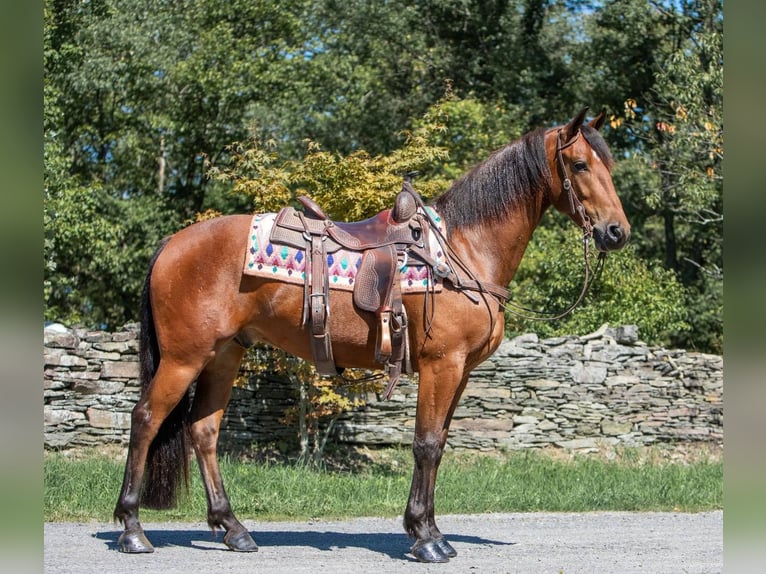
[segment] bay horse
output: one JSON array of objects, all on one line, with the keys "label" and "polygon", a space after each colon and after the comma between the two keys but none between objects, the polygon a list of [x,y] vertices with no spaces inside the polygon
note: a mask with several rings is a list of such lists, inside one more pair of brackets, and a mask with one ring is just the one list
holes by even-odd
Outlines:
[{"label": "bay horse", "polygon": [[[234,551],[251,552],[259,547],[232,511],[216,458],[219,427],[247,344],[260,340],[309,361],[312,355],[307,328],[301,321],[303,286],[243,274],[243,255],[252,215],[229,215],[195,223],[174,234],[161,245],[151,260],[142,295],[140,354],[142,393],[132,412],[130,437],[122,487],[113,515],[124,527],[117,544],[121,552],[145,553],[154,551],[139,522],[139,504],[154,508],[168,508],[175,503],[176,486],[188,472],[190,448],[194,449],[206,491],[208,525],[225,531],[223,543]],[[531,131],[497,151],[460,178],[431,204],[446,222],[446,234],[451,250],[471,271],[473,294],[447,281],[433,297],[429,315],[424,294],[405,294],[403,303],[408,317],[412,367],[419,375],[416,420],[413,443],[414,467],[403,527],[414,543],[409,552],[420,562],[446,562],[457,554],[435,524],[434,489],[451,419],[472,370],[495,351],[503,338],[504,289],[512,280],[533,232],[547,208],[553,206],[582,227],[601,253],[622,248],[628,240],[631,229],[611,179],[612,157],[599,131],[605,120],[604,110],[585,124],[587,107],[565,125]],[[334,356],[337,366],[374,369],[375,316],[355,307],[350,292],[332,291],[329,316]],[[192,400],[190,387],[197,381]]]}]

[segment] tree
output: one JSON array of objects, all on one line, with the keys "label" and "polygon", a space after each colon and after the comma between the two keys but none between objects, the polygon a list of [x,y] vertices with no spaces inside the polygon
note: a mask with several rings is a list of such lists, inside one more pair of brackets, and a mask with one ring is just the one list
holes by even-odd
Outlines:
[{"label": "tree", "polygon": [[[153,241],[157,241],[167,229],[163,220],[168,214],[156,197],[150,196],[128,203],[115,196],[100,178],[89,176],[74,168],[72,158],[75,153],[70,146],[65,125],[70,121],[67,93],[52,73],[44,78],[44,276],[45,319],[96,327],[121,325],[133,319],[146,262],[151,254]],[[69,70],[80,56],[79,46],[63,41],[65,35],[73,33],[72,24],[56,20],[53,3],[46,3],[45,59],[48,70]]]},{"label": "tree", "polygon": [[671,338],[673,343],[722,352],[722,297],[723,263],[722,257],[723,199],[723,124],[722,111],[723,89],[722,6],[718,0],[680,2],[677,9],[657,4],[654,8],[666,22],[667,29],[671,31],[666,49],[655,56],[663,60],[656,65],[652,87],[635,98],[628,98],[625,104],[626,125],[641,144],[633,155],[634,165],[643,163],[644,167],[636,167],[632,175],[652,173],[652,185],[645,186],[636,203],[644,238],[638,240],[640,253],[647,258],[661,258],[666,268],[674,272],[686,289],[685,305],[690,311],[689,320],[692,328]]},{"label": "tree", "polygon": [[[425,192],[434,193],[475,160],[529,129],[563,122],[583,105],[609,108],[613,128],[604,134],[619,160],[613,175],[634,230],[632,243],[647,261],[663,260],[688,290],[687,304],[696,304],[695,327],[675,340],[708,349],[720,348],[720,156],[721,1],[567,0],[519,0],[512,2],[465,0],[369,3],[358,0],[294,0],[257,2],[218,0],[45,0],[46,317],[112,327],[136,317],[139,284],[157,240],[205,212],[237,213],[251,208],[248,195],[231,190],[244,181],[209,176],[208,166],[225,166],[230,154],[247,153],[253,162],[262,162],[249,144],[231,145],[256,136],[273,167],[305,158],[307,139],[319,153],[308,157],[326,170],[345,169],[348,181],[370,158],[380,160],[367,185],[370,209],[383,207],[397,188],[396,177],[382,162],[417,163],[390,157],[413,136],[426,114],[441,113],[431,144],[450,151],[450,159],[419,163]],[[364,210],[344,189],[329,187],[330,178],[299,181],[297,171],[285,185],[289,193],[270,198],[288,201],[299,185],[326,197],[337,218],[354,219]],[[455,100],[429,112],[448,87]],[[260,194],[279,191],[274,185]]]},{"label": "tree", "polygon": [[[405,140],[401,148],[386,154],[371,155],[365,149],[345,154],[324,150],[317,142],[306,141],[303,157],[297,159],[280,154],[278,142],[253,139],[233,145],[226,165],[211,165],[210,178],[230,184],[235,192],[249,198],[253,210],[262,212],[275,210],[294,200],[298,194],[309,195],[319,203],[330,217],[341,220],[358,220],[371,216],[392,205],[394,198],[400,189],[404,175],[409,172],[426,170],[448,157],[446,149],[434,143],[434,134],[443,130],[442,115],[437,104],[413,129],[404,133]],[[434,176],[428,180],[420,179],[417,187],[425,197],[430,197],[444,190],[448,182],[442,177]]]},{"label": "tree", "polygon": [[150,256],[162,235],[175,231],[198,212],[212,206],[224,210],[242,208],[235,198],[210,185],[204,173],[204,158],[217,158],[229,143],[247,135],[248,104],[269,97],[264,71],[285,62],[285,51],[300,32],[299,17],[303,2],[258,3],[216,0],[167,3],[160,0],[96,0],[84,3],[71,0],[47,0],[45,4],[45,126],[46,318],[93,326],[116,327],[136,317],[141,282]]}]

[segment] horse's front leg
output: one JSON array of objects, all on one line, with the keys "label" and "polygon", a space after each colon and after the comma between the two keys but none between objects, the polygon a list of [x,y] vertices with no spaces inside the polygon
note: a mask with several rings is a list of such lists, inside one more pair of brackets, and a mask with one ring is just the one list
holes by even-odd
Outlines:
[{"label": "horse's front leg", "polygon": [[437,368],[421,365],[419,384],[415,435],[413,443],[414,469],[410,493],[404,517],[404,527],[408,534],[416,540],[410,551],[420,562],[445,562],[458,554],[440,532],[435,522],[434,499],[435,484],[447,437],[451,417],[467,380],[461,365],[456,364],[446,367],[441,360]]},{"label": "horse's front leg", "polygon": [[238,345],[229,343],[217,353],[216,357],[201,373],[198,380],[192,410],[190,432],[206,492],[208,512],[207,521],[211,529],[224,528],[224,543],[232,550],[242,552],[257,552],[258,547],[248,531],[234,515],[225,489],[217,458],[217,445],[222,417],[231,395],[232,383],[245,350]]}]

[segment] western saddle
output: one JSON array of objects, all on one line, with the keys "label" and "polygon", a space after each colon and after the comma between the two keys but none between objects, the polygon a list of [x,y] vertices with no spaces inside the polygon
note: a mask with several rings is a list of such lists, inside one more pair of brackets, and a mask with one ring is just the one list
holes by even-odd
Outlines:
[{"label": "western saddle", "polygon": [[406,312],[402,302],[400,270],[411,256],[430,266],[434,262],[428,251],[430,225],[435,225],[428,216],[421,197],[406,180],[392,207],[366,220],[346,223],[330,220],[314,201],[305,196],[298,198],[304,209],[284,208],[277,214],[270,238],[271,243],[305,249],[306,255],[303,313],[303,324],[308,326],[312,351],[317,371],[323,375],[339,375],[344,370],[337,368],[333,356],[329,323],[329,298],[328,255],[343,249],[363,253],[353,286],[353,302],[361,309],[375,314],[378,320],[374,362],[382,365],[389,379],[383,398],[389,399],[402,373],[411,374]]}]

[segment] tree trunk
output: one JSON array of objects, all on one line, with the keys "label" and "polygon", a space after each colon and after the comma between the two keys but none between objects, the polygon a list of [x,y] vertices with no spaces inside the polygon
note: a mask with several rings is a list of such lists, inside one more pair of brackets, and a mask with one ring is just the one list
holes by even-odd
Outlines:
[{"label": "tree trunk", "polygon": [[311,455],[309,447],[309,434],[307,420],[309,405],[309,400],[308,383],[301,377],[294,377],[298,380],[299,392],[299,411],[298,415],[300,448],[299,453],[299,461],[303,464],[309,464],[311,459]]},{"label": "tree trunk", "polygon": [[677,243],[675,231],[675,216],[672,209],[668,207],[664,210],[663,215],[665,242],[665,264],[666,268],[678,271],[677,247]]}]

